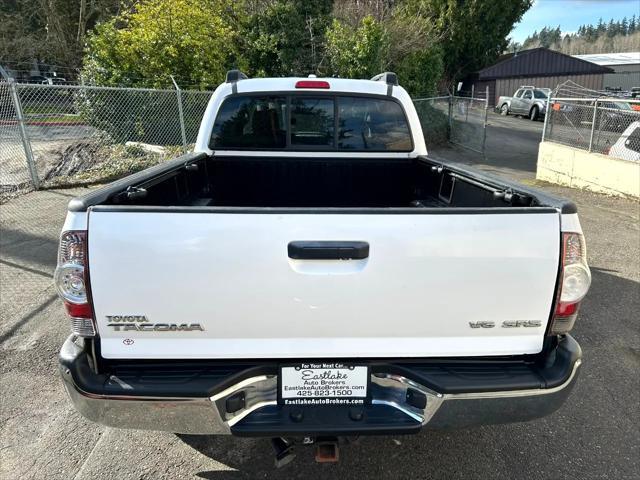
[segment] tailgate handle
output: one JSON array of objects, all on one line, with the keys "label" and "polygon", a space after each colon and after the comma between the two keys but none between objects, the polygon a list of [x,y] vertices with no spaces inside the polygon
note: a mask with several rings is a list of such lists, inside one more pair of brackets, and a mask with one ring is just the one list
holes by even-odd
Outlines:
[{"label": "tailgate handle", "polygon": [[309,260],[351,260],[368,258],[369,254],[369,243],[361,241],[293,241],[288,244],[288,255],[290,259]]}]

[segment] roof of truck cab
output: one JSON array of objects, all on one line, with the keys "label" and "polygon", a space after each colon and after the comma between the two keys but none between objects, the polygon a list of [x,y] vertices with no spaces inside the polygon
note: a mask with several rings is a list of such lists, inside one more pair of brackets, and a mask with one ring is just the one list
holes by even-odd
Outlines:
[{"label": "roof of truck cab", "polygon": [[[369,94],[386,95],[389,86],[386,82],[358,79],[349,79],[320,77],[316,78],[312,77],[285,77],[283,78],[265,78],[245,79],[235,82],[238,93],[260,92],[265,91],[272,92],[291,91],[310,92],[308,91],[352,93]],[[296,88],[295,86],[298,81],[325,81],[329,83],[330,88]]]}]

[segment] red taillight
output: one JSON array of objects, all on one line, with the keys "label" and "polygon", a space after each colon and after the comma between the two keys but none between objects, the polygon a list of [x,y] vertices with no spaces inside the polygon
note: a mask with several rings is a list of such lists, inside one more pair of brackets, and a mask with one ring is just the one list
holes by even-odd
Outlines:
[{"label": "red taillight", "polygon": [[65,300],[64,304],[68,314],[71,317],[91,319],[92,315],[91,307],[88,303],[80,304],[74,304],[69,302]]},{"label": "red taillight", "polygon": [[560,273],[560,283],[550,330],[550,334],[563,334],[568,332],[572,329],[575,322],[581,301],[589,289],[591,281],[591,275],[587,264],[585,243],[582,234],[570,232],[564,232],[562,239],[562,267]]},{"label": "red taillight", "polygon": [[558,302],[556,306],[555,314],[559,316],[563,316],[572,315],[576,314],[578,311],[579,303],[568,303]]},{"label": "red taillight", "polygon": [[640,111],[640,104],[631,104],[631,108],[636,111]]},{"label": "red taillight", "polygon": [[321,89],[329,89],[330,85],[328,81],[314,80],[301,80],[296,82],[295,88],[300,88]]},{"label": "red taillight", "polygon": [[89,280],[87,258],[87,240],[86,231],[66,231],[61,235],[57,266],[54,276],[55,285],[61,298],[63,299],[66,310],[72,321],[72,330],[75,334],[86,337],[95,335],[95,328],[89,294]]}]

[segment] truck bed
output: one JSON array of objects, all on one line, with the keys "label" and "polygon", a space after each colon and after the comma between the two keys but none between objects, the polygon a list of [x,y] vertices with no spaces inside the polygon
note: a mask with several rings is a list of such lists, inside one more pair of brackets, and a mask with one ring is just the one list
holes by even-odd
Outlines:
[{"label": "truck bed", "polygon": [[515,184],[452,164],[447,164],[424,157],[412,158],[327,158],[297,157],[209,156],[205,154],[189,154],[169,162],[128,177],[90,194],[73,200],[70,204],[70,211],[83,211],[90,206],[105,205],[198,208],[209,207],[236,208],[391,209],[552,207],[564,213],[575,213],[575,205],[565,200],[548,196]]}]

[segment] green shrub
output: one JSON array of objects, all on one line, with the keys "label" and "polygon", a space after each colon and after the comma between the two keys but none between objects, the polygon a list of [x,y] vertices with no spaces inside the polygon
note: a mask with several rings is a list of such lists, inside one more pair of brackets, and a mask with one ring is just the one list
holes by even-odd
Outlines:
[{"label": "green shrub", "polygon": [[[427,146],[446,143],[449,137],[449,118],[447,113],[441,109],[435,107],[431,100],[417,100],[414,104],[418,114]],[[441,106],[448,109],[447,99],[435,101],[442,102]]]},{"label": "green shrub", "polygon": [[80,114],[87,124],[106,133],[112,142],[121,143],[132,141],[160,145],[178,145],[182,144],[176,92],[169,90],[158,91],[91,88],[76,91],[75,101]]}]

